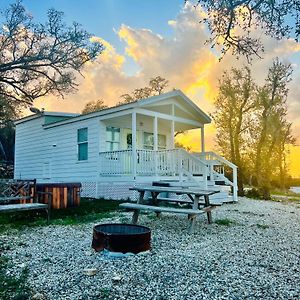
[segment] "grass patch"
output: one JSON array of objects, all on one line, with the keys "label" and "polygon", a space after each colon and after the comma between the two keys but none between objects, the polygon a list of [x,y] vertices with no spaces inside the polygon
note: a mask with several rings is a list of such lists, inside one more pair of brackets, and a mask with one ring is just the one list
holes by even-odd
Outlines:
[{"label": "grass patch", "polygon": [[[83,198],[82,197],[80,205],[81,206],[58,210],[52,210],[50,224],[57,225],[75,225],[83,223],[91,222],[99,219],[106,218],[111,216],[113,212],[117,210],[121,201]],[[33,226],[48,226],[47,222],[46,217],[44,212],[30,211],[28,212],[22,212],[2,214],[0,216],[0,233],[14,228],[20,230],[24,227]]]},{"label": "grass patch", "polygon": [[271,226],[264,224],[256,224],[258,228],[263,229],[267,229]]},{"label": "grass patch", "polygon": [[27,286],[27,281],[28,269],[24,268],[21,272],[19,276],[10,275],[7,271],[11,266],[7,257],[2,255],[0,258],[0,299],[5,300],[22,300],[29,299],[29,290]]},{"label": "grass patch", "polygon": [[219,225],[226,226],[230,226],[236,224],[236,222],[232,220],[225,218],[223,219],[219,219],[215,220],[215,223]]},{"label": "grass patch", "polygon": [[286,190],[274,189],[273,191],[272,189],[270,193],[273,195],[284,196],[289,196],[296,197],[300,198],[300,195],[290,190]]},{"label": "grass patch", "polygon": [[100,294],[100,299],[108,299],[110,295],[111,291],[110,288],[103,288],[99,290]]}]

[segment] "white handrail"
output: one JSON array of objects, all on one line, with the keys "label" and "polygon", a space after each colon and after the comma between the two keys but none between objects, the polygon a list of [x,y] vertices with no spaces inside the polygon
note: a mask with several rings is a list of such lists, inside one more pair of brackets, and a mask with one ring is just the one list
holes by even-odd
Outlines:
[{"label": "white handrail", "polygon": [[231,168],[232,170],[233,177],[232,182],[221,173],[216,172],[213,168],[214,164],[211,165],[210,175],[211,179],[214,179],[214,175],[222,174],[225,178],[228,184],[229,183],[233,188],[233,199],[234,201],[238,201],[238,194],[237,175],[237,169],[238,167],[234,164],[218,154],[214,152],[210,151],[210,152],[197,153],[196,155],[200,156],[201,158],[202,159],[209,162],[210,161],[218,161],[218,162]]},{"label": "white handrail", "polygon": [[207,189],[207,171],[208,167],[207,164],[200,159],[199,158],[183,149],[177,149],[181,151],[182,155],[182,166],[185,171],[192,176],[194,175],[192,174],[202,174],[203,178],[204,188]]}]

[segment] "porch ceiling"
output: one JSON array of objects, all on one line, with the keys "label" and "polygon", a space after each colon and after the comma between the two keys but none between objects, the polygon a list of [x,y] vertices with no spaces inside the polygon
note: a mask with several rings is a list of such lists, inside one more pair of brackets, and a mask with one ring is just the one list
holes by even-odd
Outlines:
[{"label": "porch ceiling", "polygon": [[[123,128],[129,128],[130,130],[132,123],[131,114],[115,117],[108,119],[102,121],[108,126]],[[142,130],[153,130],[153,117],[140,114],[137,114],[137,129]],[[200,128],[198,127],[193,125],[187,124],[180,122],[175,122],[175,131],[183,131]],[[165,128],[163,129],[171,130],[171,126],[172,121],[159,118],[158,119],[158,130],[160,130],[160,128]]]}]

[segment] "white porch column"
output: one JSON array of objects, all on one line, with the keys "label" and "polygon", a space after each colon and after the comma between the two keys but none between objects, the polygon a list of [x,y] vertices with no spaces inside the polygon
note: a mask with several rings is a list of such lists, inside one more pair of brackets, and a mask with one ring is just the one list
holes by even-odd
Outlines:
[{"label": "white porch column", "polygon": [[137,155],[136,138],[137,134],[136,129],[136,112],[133,112],[132,115],[132,171],[134,179],[136,179],[137,167]]},{"label": "white porch column", "polygon": [[174,102],[171,107],[171,111],[173,118],[171,122],[171,149],[175,149],[175,143],[174,139],[175,131],[175,120],[174,122],[175,111]]},{"label": "white porch column", "polygon": [[157,151],[158,149],[158,118],[155,116],[153,120],[153,128],[154,144],[154,150]]},{"label": "white porch column", "polygon": [[204,153],[205,151],[205,138],[204,129],[204,125],[202,126],[200,130],[201,130],[201,152]]},{"label": "white porch column", "polygon": [[171,149],[174,149],[175,147],[175,142],[174,138],[175,132],[175,122],[173,119],[171,122]]},{"label": "white porch column", "polygon": [[155,167],[155,175],[158,176],[158,152],[157,154],[158,148],[158,120],[156,116],[155,116],[153,120],[153,129],[154,145],[154,149]]}]

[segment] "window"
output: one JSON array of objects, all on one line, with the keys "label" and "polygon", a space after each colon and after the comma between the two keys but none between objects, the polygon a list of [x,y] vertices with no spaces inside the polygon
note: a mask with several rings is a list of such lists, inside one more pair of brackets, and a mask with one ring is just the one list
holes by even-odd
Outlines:
[{"label": "window", "polygon": [[159,150],[166,149],[166,136],[164,135],[158,134],[158,148]]},{"label": "window", "polygon": [[[144,132],[144,149],[148,149],[153,150],[154,148],[154,137],[153,133],[150,133]],[[166,136],[161,134],[158,134],[158,150],[166,149]]]},{"label": "window", "polygon": [[106,127],[106,151],[112,151],[119,150],[120,136],[120,128],[110,127]]},{"label": "window", "polygon": [[82,128],[77,130],[77,135],[78,153],[78,161],[83,161],[88,159],[88,128]]},{"label": "window", "polygon": [[150,133],[144,132],[143,139],[144,137],[144,149],[146,149],[153,150],[154,148],[154,137],[152,133]]}]

